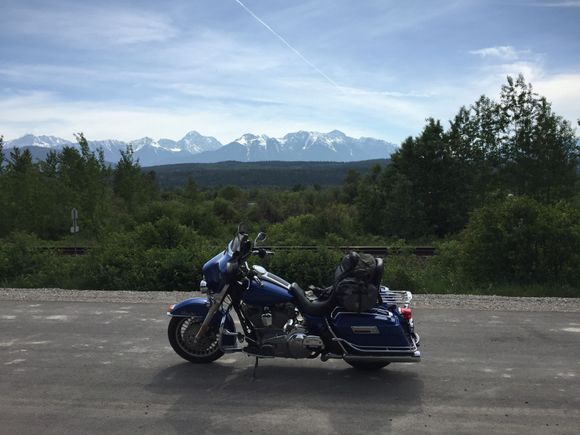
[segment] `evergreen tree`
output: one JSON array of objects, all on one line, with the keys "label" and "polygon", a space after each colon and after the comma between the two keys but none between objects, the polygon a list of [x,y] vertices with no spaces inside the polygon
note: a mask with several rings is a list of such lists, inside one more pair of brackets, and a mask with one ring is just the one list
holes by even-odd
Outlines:
[{"label": "evergreen tree", "polygon": [[4,165],[5,157],[3,145],[3,135],[0,135],[0,175],[1,175],[4,169]]},{"label": "evergreen tree", "polygon": [[440,122],[431,118],[427,120],[427,124],[420,135],[415,138],[408,138],[401,147],[392,157],[393,168],[412,184],[412,193],[415,204],[422,204],[422,210],[417,211],[425,217],[432,233],[442,236],[458,230],[464,225],[467,215],[466,197],[468,196],[468,184],[462,179],[466,172],[462,169],[460,157],[454,155],[447,142],[447,137]]},{"label": "evergreen tree", "polygon": [[506,188],[516,193],[530,196],[544,202],[551,202],[570,197],[573,193],[573,187],[577,176],[576,171],[580,154],[580,150],[570,123],[552,112],[551,105],[546,99],[534,93],[531,84],[527,84],[524,78],[521,74],[515,81],[510,77],[502,88],[500,105],[501,109],[501,147],[503,160],[500,168]]},{"label": "evergreen tree", "polygon": [[151,171],[147,174],[143,175],[138,161],[133,158],[134,153],[131,145],[128,145],[126,149],[120,151],[121,157],[116,166],[113,172],[113,189],[115,194],[123,199],[129,211],[134,211],[138,205],[141,205],[152,199],[156,194],[155,173]]}]

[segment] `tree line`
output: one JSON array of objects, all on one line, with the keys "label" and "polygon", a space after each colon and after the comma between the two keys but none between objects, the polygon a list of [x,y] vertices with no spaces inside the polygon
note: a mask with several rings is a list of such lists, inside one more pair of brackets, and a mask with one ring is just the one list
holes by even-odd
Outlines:
[{"label": "tree line", "polygon": [[[580,202],[578,168],[580,149],[571,124],[553,112],[550,103],[520,77],[507,79],[497,102],[484,95],[469,107],[462,107],[448,125],[429,118],[420,134],[406,139],[388,164],[378,165],[366,176],[350,170],[341,187],[299,186],[292,188],[241,188],[233,185],[201,188],[190,178],[185,186],[170,190],[159,189],[155,172],[142,170],[130,147],[122,152],[116,166],[109,167],[100,151],[91,151],[83,134],[76,135],[78,147],[67,147],[36,163],[27,150],[3,149],[0,137],[0,285],[47,286],[86,288],[189,289],[200,277],[201,264],[224,246],[239,222],[245,221],[253,233],[265,229],[273,245],[318,245],[321,251],[308,253],[285,252],[269,260],[275,271],[305,284],[327,280],[341,253],[329,248],[338,245],[397,245],[403,255],[386,259],[386,280],[394,287],[431,292],[489,292],[580,295]],[[71,208],[79,210],[79,243],[93,247],[90,255],[82,258],[61,258],[36,247],[74,243],[69,233]],[[439,255],[427,262],[404,254],[407,244],[436,244]]]}]

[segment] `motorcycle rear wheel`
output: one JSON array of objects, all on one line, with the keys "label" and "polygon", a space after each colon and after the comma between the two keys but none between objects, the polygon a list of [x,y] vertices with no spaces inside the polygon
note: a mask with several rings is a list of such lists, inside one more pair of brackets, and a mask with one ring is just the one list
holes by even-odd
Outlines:
[{"label": "motorcycle rear wheel", "polygon": [[184,359],[193,363],[210,363],[220,358],[224,354],[219,345],[219,332],[214,328],[210,328],[199,342],[195,343],[194,338],[202,323],[190,317],[172,317],[168,327],[168,336],[171,346],[176,353]]},{"label": "motorcycle rear wheel", "polygon": [[348,362],[347,360],[347,363],[357,370],[366,371],[380,370],[381,369],[389,365],[391,363],[389,362],[384,363],[376,362],[364,362],[366,361]]}]

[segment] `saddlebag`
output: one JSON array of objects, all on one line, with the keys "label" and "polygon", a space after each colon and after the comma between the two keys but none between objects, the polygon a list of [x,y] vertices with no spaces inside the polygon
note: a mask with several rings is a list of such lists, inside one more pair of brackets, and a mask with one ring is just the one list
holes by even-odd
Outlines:
[{"label": "saddlebag", "polygon": [[372,255],[366,254],[359,254],[355,252],[349,252],[342,260],[335,273],[334,294],[338,305],[346,310],[359,313],[370,310],[377,305],[379,298],[379,291],[380,281],[382,277],[382,260],[375,259]]}]

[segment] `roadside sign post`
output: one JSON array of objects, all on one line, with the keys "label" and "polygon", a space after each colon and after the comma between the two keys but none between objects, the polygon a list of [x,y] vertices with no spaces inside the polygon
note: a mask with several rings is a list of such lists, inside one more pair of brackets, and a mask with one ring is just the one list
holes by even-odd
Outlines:
[{"label": "roadside sign post", "polygon": [[74,254],[76,257],[77,253],[77,235],[79,231],[78,220],[78,212],[76,208],[72,208],[71,213],[72,225],[70,229],[71,234],[73,234],[74,246]]}]

